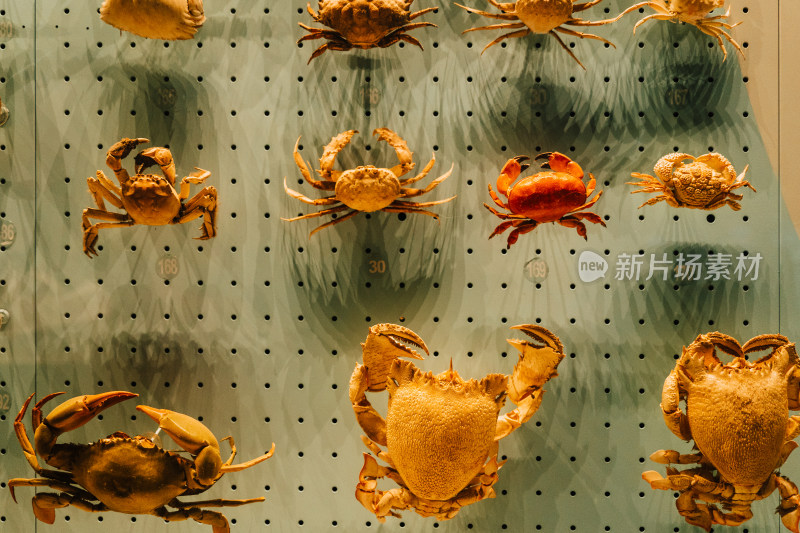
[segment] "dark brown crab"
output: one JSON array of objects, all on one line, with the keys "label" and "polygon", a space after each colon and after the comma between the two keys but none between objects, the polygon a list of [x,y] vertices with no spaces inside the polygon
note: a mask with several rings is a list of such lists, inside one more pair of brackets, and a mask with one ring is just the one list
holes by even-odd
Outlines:
[{"label": "dark brown crab", "polygon": [[[40,477],[32,479],[15,478],[7,482],[13,498],[16,486],[48,487],[59,492],[38,492],[32,500],[34,514],[42,522],[54,524],[55,509],[71,506],[90,512],[114,511],[129,514],[151,514],[168,521],[192,520],[213,526],[213,533],[229,533],[229,526],[224,514],[204,508],[238,506],[265,500],[261,498],[242,500],[212,500],[182,503],[177,497],[200,494],[212,487],[225,473],[236,472],[255,465],[271,457],[275,446],[266,454],[242,464],[232,464],[236,451],[232,438],[228,437],[232,451],[228,461],[222,462],[218,441],[207,427],[194,418],[172,411],[140,405],[136,408],[155,420],[164,431],[193,458],[189,459],[174,452],[166,451],[146,437],[116,432],[91,444],[60,444],[56,442],[60,434],[82,426],[104,410],[122,401],[139,395],[125,391],[113,391],[99,394],[79,396],[63,402],[42,419],[41,407],[60,393],[50,394],[38,402],[32,411],[32,421],[35,432],[32,446],[22,421],[33,395],[26,400],[14,422],[14,428],[27,460]],[[39,465],[37,454],[49,465],[59,470],[44,469]]]}]

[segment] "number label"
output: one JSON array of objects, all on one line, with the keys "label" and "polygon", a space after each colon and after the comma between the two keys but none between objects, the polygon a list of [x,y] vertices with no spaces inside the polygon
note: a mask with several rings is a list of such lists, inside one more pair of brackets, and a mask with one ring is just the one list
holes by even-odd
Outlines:
[{"label": "number label", "polygon": [[157,273],[162,279],[169,280],[175,278],[180,271],[178,258],[171,254],[166,254],[157,260],[156,269]]},{"label": "number label", "polygon": [[175,88],[167,86],[162,86],[157,89],[156,93],[156,100],[160,108],[165,110],[170,109],[174,106],[177,96],[177,92]]},{"label": "number label", "polygon": [[540,282],[547,278],[549,272],[549,268],[546,262],[540,257],[536,257],[524,264],[524,275],[530,282]]},{"label": "number label", "polygon": [[373,87],[362,87],[360,90],[360,95],[364,106],[368,107],[371,105],[377,105],[380,101],[381,97],[381,93],[379,88]]},{"label": "number label", "polygon": [[531,87],[530,90],[530,97],[531,105],[540,106],[548,105],[547,104],[549,100],[549,93],[547,89],[542,87]]},{"label": "number label", "polygon": [[11,22],[5,21],[0,23],[0,39],[10,39],[13,34],[13,26]]},{"label": "number label", "polygon": [[678,108],[685,107],[689,102],[689,89],[681,86],[677,86],[667,90],[665,97],[668,105],[674,108]]},{"label": "number label", "polygon": [[379,260],[369,260],[369,274],[384,274],[386,271],[386,261],[381,259]]},{"label": "number label", "polygon": [[11,408],[11,395],[5,392],[0,392],[0,414],[4,414],[8,412]]},{"label": "number label", "polygon": [[13,223],[6,221],[0,221],[0,246],[9,247],[15,241],[16,233],[15,225]]}]

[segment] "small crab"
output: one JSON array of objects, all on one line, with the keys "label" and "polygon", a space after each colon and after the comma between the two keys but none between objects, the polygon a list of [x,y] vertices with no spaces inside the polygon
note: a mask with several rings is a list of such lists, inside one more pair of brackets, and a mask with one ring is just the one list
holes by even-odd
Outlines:
[{"label": "small crab", "polygon": [[511,212],[511,214],[503,213],[484,203],[485,207],[496,216],[504,220],[496,228],[489,238],[501,234],[509,228],[514,227],[507,240],[507,249],[517,242],[519,236],[534,230],[540,223],[555,222],[566,227],[575,228],[580,236],[587,240],[586,228],[582,220],[605,226],[605,222],[596,213],[582,212],[595,204],[602,194],[600,190],[590,201],[586,200],[595,190],[596,181],[593,175],[589,174],[588,186],[583,183],[584,172],[579,165],[563,154],[556,152],[540,153],[535,159],[548,159],[541,167],[550,169],[525,178],[511,185],[529,165],[521,162],[530,159],[526,156],[518,156],[507,161],[496,182],[498,191],[508,199],[508,204],[504,203],[488,184],[489,193],[496,205]]},{"label": "small crab", "polygon": [[105,0],[99,10],[101,20],[117,28],[146,38],[168,40],[184,40],[193,38],[196,33],[205,21],[203,5],[203,0]]},{"label": "small crab", "polygon": [[[452,368],[438,375],[422,372],[411,362],[397,359],[401,357],[423,358],[404,342],[428,351],[423,340],[411,330],[394,324],[379,324],[371,327],[366,342],[362,344],[363,364],[357,365],[350,379],[350,397],[358,422],[367,435],[361,439],[377,457],[388,463],[389,467],[380,466],[372,455],[365,453],[355,497],[383,523],[386,516],[401,517],[395,510],[411,509],[423,516],[436,516],[439,521],[453,518],[463,506],[495,496],[493,486],[498,479],[498,471],[504,462],[497,462],[498,442],[531,418],[541,404],[544,384],[557,374],[556,368],[564,356],[562,345],[556,336],[541,326],[523,325],[512,327],[532,337],[536,342],[508,339],[509,343],[520,351],[520,356],[512,375],[490,374],[480,380],[463,380]],[[388,414],[385,421],[367,399],[366,391],[376,392],[389,390]],[[400,486],[385,492],[377,488],[377,481],[386,476]],[[500,416],[506,397],[517,405],[516,409]]]},{"label": "small crab", "polygon": [[649,20],[653,19],[687,23],[695,26],[704,33],[716,39],[723,53],[723,62],[727,57],[727,53],[722,39],[723,37],[729,42],[744,56],[743,48],[725,31],[731,29],[741,23],[731,24],[722,21],[730,15],[730,7],[723,15],[709,16],[711,11],[724,6],[726,0],[649,0],[632,5],[610,21],[616,21],[626,14],[647,6],[652,8],[657,12],[641,19],[634,25],[634,34],[638,26]]},{"label": "small crab", "polygon": [[[160,225],[184,223],[202,217],[201,236],[197,238],[203,240],[216,236],[217,202],[217,190],[211,186],[206,187],[189,199],[190,184],[200,184],[212,174],[208,171],[198,168],[180,181],[180,193],[175,189],[176,171],[171,152],[167,148],[155,147],[141,151],[135,158],[136,175],[132,176],[123,168],[121,160],[126,157],[135,146],[150,141],[144,138],[131,139],[125,137],[108,149],[106,163],[113,171],[120,184],[119,188],[98,169],[95,178],[87,178],[88,189],[98,207],[83,209],[83,251],[90,257],[97,255],[96,246],[99,229],[128,227],[139,224],[156,226]],[[144,170],[155,164],[159,165],[164,175],[143,174]],[[127,213],[117,213],[106,210],[105,200]],[[98,219],[104,221],[93,225],[89,219]]]},{"label": "small crab", "polygon": [[405,141],[394,132],[386,128],[374,129],[373,135],[378,135],[378,139],[385,141],[395,149],[400,163],[392,168],[380,168],[370,165],[359,166],[354,169],[339,171],[333,169],[336,157],[358,131],[354,130],[345,131],[332,138],[320,159],[321,169],[316,172],[324,179],[320,181],[312,179],[309,170],[298,151],[300,137],[294,147],[294,160],[305,180],[315,188],[327,191],[334,191],[334,195],[316,199],[311,199],[289,188],[283,180],[286,194],[307,204],[333,206],[318,212],[282,220],[293,221],[333,214],[349,209],[348,213],[316,228],[310,235],[354,216],[360,212],[420,213],[438,219],[438,215],[422,208],[445,203],[453,200],[455,196],[441,200],[426,202],[410,202],[399,199],[419,196],[432,190],[451,175],[454,164],[446,173],[432,181],[427,187],[420,189],[406,187],[424,178],[435,164],[435,154],[418,176],[400,180],[402,176],[414,168],[412,154]]},{"label": "small crab", "polygon": [[[60,444],[56,442],[62,433],[79,428],[107,408],[139,395],[124,391],[113,391],[105,393],[75,397],[60,404],[43,419],[41,409],[44,404],[62,393],[50,394],[38,402],[32,410],[32,421],[35,432],[33,446],[27,434],[23,419],[33,395],[25,402],[15,420],[14,427],[24,454],[39,477],[32,479],[13,478],[7,483],[15,500],[15,486],[47,487],[59,492],[39,492],[32,499],[34,515],[42,522],[54,524],[55,509],[71,506],[90,512],[114,511],[127,514],[150,514],[168,521],[182,521],[190,518],[200,523],[211,525],[214,533],[228,533],[230,529],[225,515],[205,507],[232,507],[263,501],[264,497],[236,501],[222,499],[183,503],[177,497],[197,495],[209,489],[226,473],[236,472],[253,466],[271,457],[275,446],[266,454],[245,463],[232,464],[236,451],[232,438],[227,436],[232,452],[227,461],[221,461],[219,442],[207,427],[195,419],[177,412],[140,405],[137,409],[152,418],[191,458],[164,449],[150,438],[143,436],[131,437],[122,432],[116,432],[91,444]],[[37,455],[49,465],[58,470],[41,468]]]},{"label": "small crab", "polygon": [[297,23],[310,33],[298,39],[298,43],[308,40],[325,39],[329,40],[313,52],[308,63],[328,50],[346,51],[355,48],[367,49],[377,47],[385,48],[400,41],[404,41],[422,48],[421,42],[407,34],[409,30],[427,26],[437,27],[432,22],[410,22],[415,18],[437,9],[432,7],[411,13],[410,8],[414,0],[319,0],[318,5],[319,13],[315,12],[308,3],[307,10],[315,21],[332,29],[328,30],[310,27],[302,23]]},{"label": "small crab", "polygon": [[556,32],[576,37],[593,39],[601,41],[607,45],[614,46],[610,41],[596,35],[581,32],[564,27],[564,25],[577,26],[597,26],[607,24],[614,20],[588,21],[573,17],[574,13],[583,11],[597,4],[603,0],[593,0],[583,3],[576,4],[571,0],[517,0],[516,2],[502,3],[495,0],[486,0],[492,5],[501,10],[501,13],[491,13],[464,6],[456,3],[456,5],[469,12],[477,14],[490,18],[511,21],[517,21],[472,28],[461,33],[484,30],[513,29],[517,31],[504,34],[492,41],[484,47],[482,53],[492,46],[508,38],[517,38],[526,36],[532,33],[552,35],[556,40],[582,68],[586,69]]},{"label": "small crab", "polygon": [[[673,450],[661,450],[650,456],[651,460],[664,464],[695,464],[699,466],[681,471],[668,465],[666,479],[653,470],[641,475],[655,489],[680,492],[676,502],[677,509],[687,522],[709,531],[714,524],[736,526],[752,518],[751,503],[766,498],[777,488],[781,497],[778,512],[784,525],[794,533],[798,533],[800,495],[794,483],[775,472],[798,445],[794,440],[800,433],[800,416],[788,416],[788,410],[800,410],[800,362],[793,344],[781,335],[761,335],[750,340],[742,346],[730,336],[714,332],[698,336],[690,346],[684,348],[680,358],[663,385],[661,407],[666,425],[677,436],[686,441],[694,440],[696,453],[685,455]],[[771,348],[770,354],[753,363],[744,358],[747,354]],[[734,357],[732,362],[723,364],[716,354],[716,348]],[[679,406],[682,400],[686,402],[685,414]]]},{"label": "small crab", "polygon": [[[631,193],[646,193],[659,192],[659,195],[648,200],[639,207],[665,201],[672,207],[685,207],[708,210],[714,210],[727,204],[734,210],[741,210],[741,205],[737,202],[744,197],[731,191],[741,187],[748,187],[755,192],[755,188],[744,178],[749,165],[737,176],[733,166],[725,157],[717,153],[710,153],[696,157],[683,153],[676,153],[663,156],[654,167],[655,176],[632,172],[631,176],[641,181],[627,183],[641,188]],[[693,162],[686,164],[682,162],[687,159]]]}]

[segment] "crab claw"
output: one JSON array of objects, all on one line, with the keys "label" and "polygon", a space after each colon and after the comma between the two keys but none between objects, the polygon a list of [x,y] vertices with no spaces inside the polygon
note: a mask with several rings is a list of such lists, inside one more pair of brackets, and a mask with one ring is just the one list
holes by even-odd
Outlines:
[{"label": "crab claw", "polygon": [[520,174],[530,166],[529,164],[523,164],[522,162],[531,159],[527,156],[517,156],[508,160],[503,167],[500,174],[497,179],[496,184],[498,191],[506,197],[508,190],[513,182],[518,178]]},{"label": "crab claw", "polygon": [[800,526],[800,497],[797,486],[791,481],[781,476],[775,476],[781,497],[781,501],[777,511],[781,515],[781,520],[784,526],[794,533],[798,533]]},{"label": "crab claw", "polygon": [[135,408],[144,413],[159,424],[159,428],[164,430],[175,442],[185,450],[195,456],[195,464],[197,480],[204,485],[210,485],[216,480],[222,466],[219,443],[211,431],[203,424],[197,420],[187,415],[169,410],[140,405]]},{"label": "crab claw", "polygon": [[575,162],[565,155],[558,152],[546,152],[538,155],[535,159],[538,160],[547,158],[548,162],[542,164],[542,168],[549,168],[557,172],[565,172],[579,179],[582,179],[584,175],[582,168]]},{"label": "crab claw", "polygon": [[386,388],[386,382],[392,362],[400,357],[409,357],[415,359],[424,359],[417,352],[403,343],[407,343],[416,346],[429,355],[429,350],[422,339],[415,333],[409,329],[398,325],[386,323],[372,326],[366,340],[362,345],[362,354],[364,365],[367,369],[369,386],[368,390],[372,392],[381,391]]},{"label": "crab claw", "polygon": [[563,347],[558,337],[548,330],[542,327],[534,325],[518,325],[511,328],[519,330],[539,342],[531,342],[526,340],[508,339],[507,341],[520,352],[520,357],[508,382],[508,391],[510,400],[517,404],[541,388],[548,380],[557,375],[556,369],[564,356]]},{"label": "crab claw", "polygon": [[[43,422],[35,430],[34,441],[37,452],[43,456],[49,455],[50,450],[55,443],[59,435],[78,428],[82,426],[106,409],[128,399],[138,396],[138,394],[124,391],[112,391],[93,395],[86,395],[74,397],[62,403],[56,407],[44,418]],[[45,399],[48,400],[56,395],[51,395]],[[43,402],[36,405],[40,408]]]}]

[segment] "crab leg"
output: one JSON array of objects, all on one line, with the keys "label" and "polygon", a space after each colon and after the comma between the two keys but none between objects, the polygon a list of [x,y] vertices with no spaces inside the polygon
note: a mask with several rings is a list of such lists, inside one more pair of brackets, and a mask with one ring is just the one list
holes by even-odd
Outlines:
[{"label": "crab leg", "polygon": [[[298,137],[294,148],[293,155],[294,160],[305,180],[315,188],[325,190],[334,190],[335,186],[335,183],[324,181],[319,181],[312,178],[308,168],[298,151],[300,141],[301,137]],[[355,133],[354,129],[350,136]],[[340,137],[345,134],[340,134],[339,137]],[[346,141],[349,142],[349,137]],[[333,156],[335,159],[335,154]]]},{"label": "crab leg", "polygon": [[435,162],[435,153],[433,153],[431,159],[428,163],[422,170],[419,174],[411,178],[400,180],[401,187],[405,187],[422,179],[427,175],[432,168]]},{"label": "crab leg", "polygon": [[[454,168],[454,162],[448,171],[431,182],[425,188],[421,189],[417,189],[409,188],[403,189],[403,193],[402,197],[406,198],[411,197],[419,196],[428,192],[429,192],[450,176]],[[455,196],[447,200],[447,201],[451,200],[455,198]]]},{"label": "crab leg", "polygon": [[129,155],[130,151],[138,145],[145,143],[150,143],[149,139],[143,138],[129,139],[131,138],[123,138],[112,146],[107,152],[106,163],[113,171],[120,184],[124,183],[130,179],[128,172],[122,167],[121,160]]},{"label": "crab leg", "polygon": [[[322,210],[317,212],[299,216],[291,218],[282,218],[282,220],[287,221],[295,221],[304,219],[313,218],[339,212],[348,209],[348,206],[343,204],[336,207],[331,208]],[[357,211],[353,211],[353,213],[357,213]]]},{"label": "crab leg", "polygon": [[298,192],[288,187],[286,183],[286,179],[284,177],[284,188],[286,193],[290,196],[301,201],[310,205],[331,205],[339,202],[335,196],[324,197],[317,199],[312,199],[305,196]]},{"label": "crab leg", "polygon": [[496,210],[487,204],[485,202],[483,205],[491,212],[498,217],[504,220],[512,220],[523,221],[530,220],[526,216],[518,214],[514,214],[502,213]]},{"label": "crab leg", "polygon": [[429,216],[437,220],[439,219],[439,215],[433,212],[428,211],[423,209],[417,209],[401,207],[385,207],[381,211],[389,213],[406,213],[410,214],[413,213],[424,214]]},{"label": "crab leg", "polygon": [[800,532],[800,497],[797,486],[787,478],[775,474],[774,478],[781,497],[781,501],[778,509],[782,522],[788,529],[794,533]]},{"label": "crab leg", "polygon": [[[583,39],[591,39],[598,40],[615,48],[617,47],[611,42],[606,39],[596,35],[588,33],[580,32],[566,28],[559,27],[552,30]],[[580,21],[568,22],[567,24],[579,26],[587,26],[598,25],[595,23]]]},{"label": "crab leg", "polygon": [[[333,166],[335,163],[335,159],[339,152],[350,142],[352,138],[359,131],[355,130],[349,130],[339,134],[331,139],[331,141],[324,147],[323,154],[319,161],[320,165],[319,173],[321,177],[329,181],[335,182],[341,173],[333,170]],[[301,171],[312,186],[317,186],[306,176],[308,173],[307,168],[304,173],[302,166]],[[297,143],[295,149],[295,161],[300,157],[297,153]]]},{"label": "crab leg", "polygon": [[555,31],[552,30],[548,33],[553,36],[563,49],[567,51],[570,56],[585,70],[586,70],[585,66],[583,65]]},{"label": "crab leg", "polygon": [[572,11],[573,13],[580,12],[589,8],[601,2],[603,0],[593,0],[580,4],[573,4]]},{"label": "crab leg", "polygon": [[388,128],[378,128],[373,131],[373,135],[377,135],[379,141],[384,141],[394,148],[397,156],[400,163],[390,169],[395,175],[399,178],[414,168],[415,165],[412,160],[413,153],[410,151],[405,140]]},{"label": "crab leg", "polygon": [[[468,7],[454,2],[457,6],[469,12],[490,18],[498,19],[503,20],[519,20],[518,16],[513,13],[503,13],[497,14],[479,10],[474,8]],[[513,6],[512,9],[513,12]]]},{"label": "crab leg", "polygon": [[435,12],[439,9],[435,7],[428,7],[430,8],[425,8],[421,10],[410,14],[409,16],[409,20],[412,20],[426,13],[431,12]]},{"label": "crab leg", "polygon": [[297,24],[304,29],[310,32],[310,33],[300,38],[296,43],[298,44],[307,40],[314,40],[323,38],[331,40],[340,41],[346,43],[339,32],[332,30],[325,30],[308,26],[301,22]]},{"label": "crab leg", "polygon": [[195,170],[190,175],[183,178],[180,183],[180,192],[179,197],[181,200],[185,200],[189,197],[191,184],[199,184],[205,181],[211,174],[211,172],[206,170],[195,167]]},{"label": "crab leg", "polygon": [[521,331],[536,341],[510,339],[506,340],[520,352],[519,359],[507,383],[508,398],[519,407],[498,418],[495,441],[502,439],[529,420],[541,405],[544,384],[557,375],[556,369],[564,356],[563,347],[558,337],[544,327],[528,324],[514,326],[510,328]]},{"label": "crab leg", "polygon": [[161,147],[151,147],[137,154],[135,158],[135,163],[136,173],[140,174],[152,165],[157,164],[170,184],[174,186],[176,179],[176,169],[173,157],[169,149]]},{"label": "crab leg", "polygon": [[[501,42],[506,39],[513,38],[519,38],[524,37],[530,34],[531,32],[527,27],[526,29],[508,33],[500,36],[489,43],[481,50],[481,55],[492,46]],[[510,24],[508,27],[510,28],[521,27],[515,24]],[[474,28],[477,29],[488,29],[486,28]]]},{"label": "crab leg", "polygon": [[336,219],[321,225],[312,231],[310,232],[309,236],[312,236],[318,232],[328,227],[335,225],[344,221],[351,218],[359,213],[359,211],[354,210]]},{"label": "crab leg", "polygon": [[[74,495],[89,500],[96,500],[96,498],[89,492],[74,486],[69,482],[48,478],[35,478],[31,479],[19,478],[14,478],[8,481],[8,486],[12,496],[12,500],[16,503],[15,491],[15,487],[21,486],[42,487],[42,486],[50,488]],[[66,474],[66,472],[47,471],[49,472],[62,473]]]},{"label": "crab leg", "polygon": [[349,384],[349,397],[358,422],[367,435],[371,440],[383,446],[387,446],[385,427],[386,421],[374,408],[366,397],[365,393],[369,387],[369,370],[365,365],[357,364],[351,376]]},{"label": "crab leg", "polygon": [[[335,51],[347,51],[352,49],[353,47],[351,44],[343,40],[337,40],[332,40],[318,47],[312,54],[309,59],[307,63],[308,65],[314,59],[318,57],[328,50]],[[312,38],[320,38],[318,37],[309,37]]]},{"label": "crab leg", "polygon": [[446,203],[456,198],[456,196],[440,200],[424,202],[414,202],[408,201],[396,200],[389,206],[392,207],[410,208],[416,211],[416,208],[427,207],[441,204]]},{"label": "crab leg", "polygon": [[[405,25],[395,29],[378,41],[377,46],[384,48],[389,46],[401,40],[408,42],[417,46],[421,49],[423,48],[420,42],[414,38],[404,33],[418,28],[430,26],[431,27],[439,27],[435,24],[430,22],[420,22]],[[428,8],[432,10],[436,8]]]},{"label": "crab leg", "polygon": [[[32,499],[32,505],[34,514],[38,520],[51,525],[55,523],[55,509],[72,506],[87,512],[104,512],[109,510],[105,504],[101,503],[95,503],[81,497],[64,492],[58,493],[37,493]],[[97,500],[92,495],[90,500]]]},{"label": "crab leg", "polygon": [[98,170],[95,178],[87,177],[87,183],[90,193],[98,208],[104,211],[107,209],[103,200],[108,200],[111,204],[120,209],[124,209],[122,202],[119,196],[121,196],[121,190],[115,185],[104,175],[102,171]]},{"label": "crab leg", "polygon": [[209,186],[202,189],[183,206],[181,216],[174,223],[182,223],[203,217],[203,223],[200,228],[201,232],[201,236],[195,239],[204,240],[212,238],[216,236],[217,205],[217,194],[216,190],[213,186]]},{"label": "crab leg", "polygon": [[170,501],[168,505],[180,509],[195,507],[238,507],[252,503],[256,503],[265,501],[265,497],[257,497],[259,498],[242,499],[238,500],[220,499],[205,500],[201,501],[185,502],[180,501],[176,498]]},{"label": "crab leg", "polygon": [[369,391],[374,392],[385,390],[392,363],[400,357],[407,357],[420,360],[424,358],[414,350],[405,345],[409,344],[423,350],[425,354],[429,354],[429,350],[422,339],[410,329],[394,324],[385,323],[371,326],[365,342],[361,344],[363,364],[367,367]]},{"label": "crab leg", "polygon": [[213,533],[230,533],[229,523],[224,515],[215,511],[205,510],[195,507],[185,508],[174,511],[169,511],[164,507],[159,507],[150,513],[168,522],[181,521],[192,519],[199,523],[211,525]]}]

